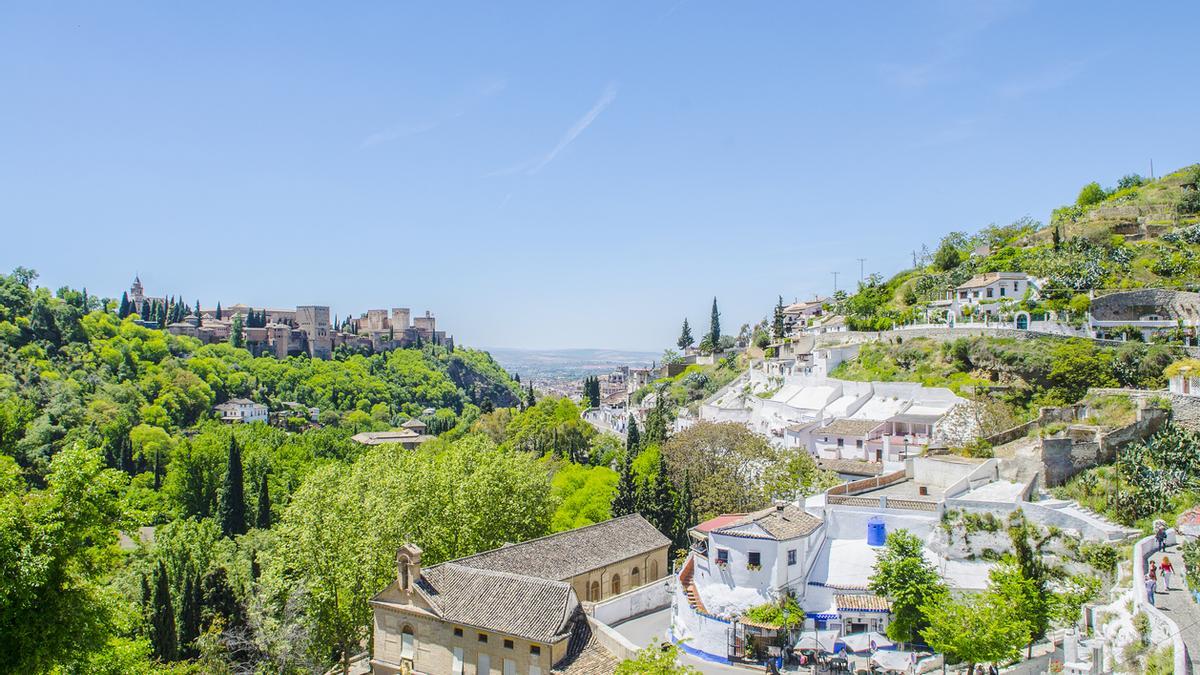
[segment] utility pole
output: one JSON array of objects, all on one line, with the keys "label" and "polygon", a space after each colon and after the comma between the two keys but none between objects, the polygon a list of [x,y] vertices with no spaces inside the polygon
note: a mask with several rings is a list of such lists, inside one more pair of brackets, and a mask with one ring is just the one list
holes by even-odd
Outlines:
[{"label": "utility pole", "polygon": [[834,279],[834,293],[836,293],[838,289],[837,285],[837,281],[839,273],[838,271],[833,271],[835,272],[832,272]]},{"label": "utility pole", "polygon": [[1151,157],[1150,162],[1150,177],[1152,181],[1154,178],[1154,171],[1153,160]]},{"label": "utility pole", "polygon": [[865,258],[856,258],[860,263],[860,282],[864,280],[864,266]]}]

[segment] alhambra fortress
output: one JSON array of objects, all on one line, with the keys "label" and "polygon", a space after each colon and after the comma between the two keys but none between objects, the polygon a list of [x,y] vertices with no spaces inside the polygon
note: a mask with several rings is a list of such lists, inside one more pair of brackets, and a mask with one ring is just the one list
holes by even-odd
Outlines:
[{"label": "alhambra fortress", "polygon": [[[339,323],[331,320],[330,306],[304,305],[289,309],[256,308],[241,303],[224,307],[190,308],[182,319],[164,325],[170,334],[194,337],[205,343],[229,341],[235,322],[241,322],[245,347],[256,355],[270,355],[280,358],[304,353],[314,358],[328,359],[337,347],[377,352],[426,344],[441,345],[453,350],[453,337],[437,329],[435,317],[427,309],[422,316],[412,317],[410,308],[371,309],[356,318],[347,317]],[[138,314],[144,324],[160,325],[150,319],[151,307],[168,303],[167,298],[146,296],[140,277],[136,277],[126,296],[130,313]]]}]

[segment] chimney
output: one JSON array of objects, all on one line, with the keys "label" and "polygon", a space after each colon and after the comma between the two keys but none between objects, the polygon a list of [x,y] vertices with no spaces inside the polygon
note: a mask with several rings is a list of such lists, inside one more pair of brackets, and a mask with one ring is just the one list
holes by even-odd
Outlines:
[{"label": "chimney", "polygon": [[398,550],[397,557],[397,580],[401,591],[411,592],[421,575],[421,563],[422,549],[414,543],[407,543]]}]

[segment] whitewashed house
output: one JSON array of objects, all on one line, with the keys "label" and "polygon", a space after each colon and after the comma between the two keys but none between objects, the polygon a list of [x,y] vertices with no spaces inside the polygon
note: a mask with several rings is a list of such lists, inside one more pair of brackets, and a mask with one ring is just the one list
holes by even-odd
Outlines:
[{"label": "whitewashed house", "polygon": [[213,407],[224,423],[240,423],[267,422],[269,417],[268,409],[266,405],[243,398],[236,398]]}]

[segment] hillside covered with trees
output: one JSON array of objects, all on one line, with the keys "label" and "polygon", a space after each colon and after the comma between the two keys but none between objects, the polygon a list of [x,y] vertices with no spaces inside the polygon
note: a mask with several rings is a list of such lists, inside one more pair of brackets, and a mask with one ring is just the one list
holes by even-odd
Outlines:
[{"label": "hillside covered with trees", "polygon": [[959,230],[945,235],[933,251],[924,246],[912,252],[912,266],[887,279],[873,274],[852,293],[839,291],[830,298],[829,309],[845,316],[851,329],[882,330],[894,324],[923,319],[925,304],[982,272],[1023,272],[1046,280],[1040,298],[1013,298],[1011,310],[1024,309],[1038,318],[1046,311],[1080,314],[1087,309],[1087,292],[1094,289],[1159,288],[1191,288],[1200,274],[1200,165],[1193,165],[1151,181],[1133,173],[1120,179],[1114,187],[1106,189],[1094,182],[1083,187],[1075,201],[1054,211],[1049,224],[1025,217],[1007,225],[989,225],[973,234]]},{"label": "hillside covered with trees", "polygon": [[[772,498],[821,489],[834,480],[801,451],[780,452],[741,427],[705,424],[671,436],[673,381],[657,384],[659,404],[627,441],[596,431],[570,399],[535,399],[483,352],[430,345],[382,354],[338,354],[333,360],[257,358],[234,344],[206,345],[119,317],[119,304],[64,287],[55,292],[35,286],[35,273],[20,269],[0,279],[0,632],[1,672],[153,673],[319,672],[366,648],[370,615],[367,600],[391,578],[396,547],[409,540],[423,547],[428,564],[638,511],[680,544],[688,525],[718,512],[765,506]],[[212,412],[213,405],[237,397],[252,398],[277,410],[291,402],[320,408],[318,422],[223,425]],[[409,418],[420,418],[438,438],[410,451],[396,445],[362,446],[349,438],[359,431],[389,429]]]}]

